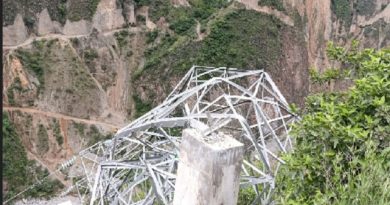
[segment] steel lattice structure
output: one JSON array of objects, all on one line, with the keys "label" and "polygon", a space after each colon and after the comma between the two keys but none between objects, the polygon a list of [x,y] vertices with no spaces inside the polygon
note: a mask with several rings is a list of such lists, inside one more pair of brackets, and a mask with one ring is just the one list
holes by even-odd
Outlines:
[{"label": "steel lattice structure", "polygon": [[292,142],[288,134],[290,129],[289,125],[299,119],[289,109],[286,101],[268,74],[262,70],[243,70],[222,67],[218,68],[193,66],[168,96],[164,102],[130,124],[118,131],[112,139],[100,142],[84,150],[68,162],[63,164],[62,169],[67,169],[75,163],[79,164],[82,169],[81,176],[78,181],[63,194],[76,190],[83,204],[125,204],[129,205],[142,204],[170,204],[173,200],[179,149],[182,129],[191,127],[199,130],[206,136],[210,136],[219,131],[234,137],[245,145],[245,154],[241,175],[241,188],[253,188],[257,196],[256,203],[269,203],[275,183],[275,179],[279,166],[285,162],[278,156],[292,148]]}]

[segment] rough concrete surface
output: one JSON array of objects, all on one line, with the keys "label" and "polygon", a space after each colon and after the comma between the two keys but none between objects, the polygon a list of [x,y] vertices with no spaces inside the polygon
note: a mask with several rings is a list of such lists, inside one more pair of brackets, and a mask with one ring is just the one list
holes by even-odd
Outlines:
[{"label": "rough concrete surface", "polygon": [[178,173],[175,190],[174,205],[203,205],[212,204],[235,205],[237,201],[239,186],[239,179],[243,155],[243,145],[228,135],[219,134],[212,139],[205,140],[201,133],[193,129],[187,129],[183,131],[183,140],[180,146],[180,158],[178,168]]}]

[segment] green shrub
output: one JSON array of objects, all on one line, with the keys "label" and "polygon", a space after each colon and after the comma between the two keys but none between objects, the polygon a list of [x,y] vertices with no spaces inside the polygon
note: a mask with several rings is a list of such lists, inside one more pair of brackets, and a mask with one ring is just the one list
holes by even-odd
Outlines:
[{"label": "green shrub", "polygon": [[84,52],[84,57],[85,61],[88,66],[91,66],[92,62],[99,57],[98,54],[98,53],[95,49],[89,48],[91,49],[86,49]]},{"label": "green shrub", "polygon": [[351,70],[350,78],[354,79],[355,85],[345,92],[329,93],[320,93],[307,98],[305,114],[300,122],[293,127],[292,135],[296,142],[294,152],[284,156],[286,164],[278,175],[277,182],[276,199],[282,204],[382,204],[390,204],[390,171],[390,50],[375,51],[371,48],[360,52],[355,49],[348,51],[340,47],[334,47],[331,43],[328,52],[329,58],[340,61],[345,68]]},{"label": "green shrub", "polygon": [[[153,72],[160,73],[162,69],[171,68],[169,72],[165,72],[166,76],[183,73],[193,65],[207,65],[236,67],[253,69],[266,68],[271,70],[277,68],[277,64],[281,51],[281,32],[284,28],[283,24],[274,17],[253,11],[240,10],[229,14],[222,20],[218,21],[212,25],[209,35],[202,41],[195,42],[190,40],[184,36],[177,37],[173,36],[167,36],[163,38],[160,44],[145,52],[146,61],[143,70],[137,70],[135,81],[146,72],[150,76],[157,75]],[[241,35],[244,31],[247,35]]]},{"label": "green shrub", "polygon": [[38,138],[37,145],[37,151],[39,155],[42,155],[46,153],[49,149],[49,141],[47,131],[43,124],[39,124],[38,132],[37,134]]},{"label": "green shrub", "polygon": [[136,21],[142,24],[145,24],[146,20],[145,16],[141,15],[137,15],[136,17]]},{"label": "green shrub", "polygon": [[86,20],[92,20],[93,17],[96,12],[97,7],[100,1],[101,0],[73,0],[68,2],[67,15],[67,16],[70,21],[78,21],[83,19]]},{"label": "green shrub", "polygon": [[[45,72],[44,69],[45,66],[43,52],[34,51],[30,51],[19,49],[16,52],[16,56],[20,59],[23,66],[34,73],[38,80],[40,85],[39,85],[38,89],[43,89],[44,87],[45,82],[44,77]],[[41,44],[37,42],[36,41],[35,46],[39,45]]]},{"label": "green shrub", "polygon": [[62,135],[61,134],[60,125],[58,121],[56,119],[54,122],[53,132],[55,137],[58,144],[58,145],[62,146],[64,140]]},{"label": "green shrub", "polygon": [[133,95],[133,99],[135,104],[135,109],[136,111],[135,118],[137,118],[141,116],[147,112],[152,109],[152,106],[150,102],[146,102],[142,101],[142,99],[136,95]]},{"label": "green shrub", "polygon": [[171,29],[176,33],[180,35],[184,34],[189,29],[194,27],[196,22],[195,21],[194,19],[190,18],[186,18],[184,19],[180,19],[176,21],[175,21],[168,27]]},{"label": "green shrub", "polygon": [[258,3],[258,5],[263,6],[268,6],[272,8],[276,9],[280,11],[284,11],[285,10],[283,4],[284,3],[280,0],[259,0]]},{"label": "green shrub", "polygon": [[129,36],[131,36],[130,32],[127,30],[121,30],[123,31],[116,32],[114,35],[117,41],[120,48],[122,48],[128,44]]},{"label": "green shrub", "polygon": [[89,133],[88,131],[87,135],[89,139],[88,140],[88,145],[86,146],[91,146],[99,142],[100,141],[112,138],[112,136],[111,134],[103,135],[95,125],[91,125],[90,128]]},{"label": "green shrub", "polygon": [[157,37],[158,37],[158,31],[156,28],[155,30],[151,31],[146,34],[146,43],[148,44],[154,42]]},{"label": "green shrub", "polygon": [[331,0],[331,9],[335,15],[339,18],[344,25],[344,26],[349,27],[352,21],[352,13],[349,0]]},{"label": "green shrub", "polygon": [[248,187],[246,188],[240,188],[239,192],[238,197],[237,205],[251,205],[251,204],[255,199],[257,195],[256,194],[252,187]]},{"label": "green shrub", "polygon": [[81,123],[78,123],[74,122],[72,123],[75,128],[76,128],[80,135],[84,135],[85,127],[85,125]]},{"label": "green shrub", "polygon": [[367,15],[365,16],[371,15],[375,12],[376,6],[375,1],[369,0],[357,0],[356,4],[355,5],[356,10],[359,15]]},{"label": "green shrub", "polygon": [[3,154],[2,168],[3,172],[3,182],[7,182],[8,192],[4,193],[3,191],[3,199],[7,199],[11,197],[15,194],[21,191],[26,183],[29,179],[26,169],[28,162],[27,155],[21,142],[15,130],[13,123],[9,119],[9,115],[3,112],[2,126]]}]

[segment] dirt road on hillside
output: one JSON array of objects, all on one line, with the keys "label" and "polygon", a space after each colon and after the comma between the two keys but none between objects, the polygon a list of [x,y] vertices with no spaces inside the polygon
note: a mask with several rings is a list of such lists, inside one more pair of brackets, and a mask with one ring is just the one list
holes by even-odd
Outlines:
[{"label": "dirt road on hillside", "polygon": [[118,129],[119,128],[123,126],[121,125],[116,125],[104,122],[93,120],[84,119],[70,116],[65,115],[57,113],[50,112],[39,110],[34,108],[30,108],[14,107],[4,106],[3,109],[3,111],[20,111],[26,113],[37,114],[55,118],[60,119],[75,121],[75,122],[88,124],[93,125],[98,125],[106,127],[111,128],[114,130]]},{"label": "dirt road on hillside", "polygon": [[294,26],[294,22],[291,17],[287,15],[282,12],[275,9],[271,8],[267,6],[259,6],[258,4],[258,0],[235,0],[245,5],[247,9],[255,10],[255,11],[267,14],[272,15],[274,16],[287,25],[292,26]]}]

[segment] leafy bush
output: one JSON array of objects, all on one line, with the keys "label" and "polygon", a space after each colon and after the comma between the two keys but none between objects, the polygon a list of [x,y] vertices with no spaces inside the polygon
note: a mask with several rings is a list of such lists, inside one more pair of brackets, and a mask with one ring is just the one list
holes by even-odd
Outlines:
[{"label": "leafy bush", "polygon": [[352,19],[352,13],[350,5],[349,0],[331,0],[331,9],[336,16],[343,22],[344,26],[349,27],[351,23]]},{"label": "leafy bush", "polygon": [[29,178],[26,171],[26,167],[28,163],[27,155],[17,134],[12,123],[9,119],[8,114],[3,113],[2,126],[3,154],[2,168],[3,170],[3,181],[7,182],[8,192],[4,193],[3,191],[3,199],[6,199],[23,190],[23,186]]},{"label": "leafy bush", "polygon": [[151,103],[142,101],[142,99],[136,95],[133,95],[133,99],[135,104],[135,109],[136,111],[135,118],[137,118],[141,116],[147,112],[152,109],[152,107]]},{"label": "leafy bush", "polygon": [[40,124],[38,130],[37,136],[38,136],[37,146],[37,150],[38,154],[42,155],[46,153],[49,149],[48,135],[47,132],[46,127],[45,129],[44,125]]},{"label": "leafy bush", "polygon": [[[260,14],[254,11],[240,10],[229,14],[222,20],[218,21],[212,25],[210,34],[202,41],[195,42],[187,40],[184,36],[178,37],[167,36],[163,38],[161,44],[145,52],[146,62],[143,70],[139,70],[134,77],[135,80],[142,75],[142,73],[148,71],[148,75],[152,76],[151,72],[159,72],[167,67],[171,68],[170,72],[165,74],[167,76],[172,75],[171,71],[176,74],[183,73],[193,65],[209,65],[248,68],[250,69],[259,68],[276,69],[278,58],[281,54],[281,32],[284,28],[283,24],[278,20],[268,15]],[[247,35],[241,35],[244,31]]]},{"label": "leafy bush", "polygon": [[53,132],[55,137],[58,144],[59,145],[61,146],[62,145],[64,140],[62,135],[61,134],[60,126],[58,121],[56,120],[54,121],[54,125]]},{"label": "leafy bush", "polygon": [[[3,175],[3,181],[7,183],[8,192],[3,192],[3,200],[9,199],[29,186],[49,175],[49,172],[41,167],[36,165],[35,161],[29,160],[27,158],[27,154],[16,132],[13,124],[6,113],[3,113],[3,125],[2,129],[3,145],[3,159],[2,163]],[[51,196],[64,186],[59,181],[48,178],[34,188],[24,193],[19,197],[47,197]]]},{"label": "leafy bush", "polygon": [[285,10],[283,4],[284,3],[280,0],[259,0],[258,3],[258,5],[263,6],[268,6],[272,8],[276,9],[280,11],[284,11]]},{"label": "leafy bush", "polygon": [[128,41],[128,36],[129,38],[130,34],[128,30],[121,30],[123,31],[116,32],[114,35],[117,41],[120,48],[125,47],[123,46],[127,45]]},{"label": "leafy bush", "polygon": [[79,134],[84,135],[85,127],[85,125],[81,123],[79,123],[73,122],[72,125],[78,130]]},{"label": "leafy bush", "polygon": [[[16,52],[16,56],[20,59],[23,66],[34,73],[34,74],[37,78],[40,84],[39,89],[45,88],[44,87],[45,82],[44,79],[44,73],[45,75],[44,69],[45,65],[44,61],[44,57],[42,53],[38,52],[33,52],[25,50],[19,49]],[[36,41],[35,45],[39,44]]]},{"label": "leafy bush", "polygon": [[68,19],[71,21],[78,21],[83,19],[88,20],[92,20],[93,17],[95,13],[100,0],[72,0],[68,2]]},{"label": "leafy bush", "polygon": [[376,6],[375,1],[369,0],[357,0],[356,4],[356,10],[359,15],[367,15],[365,16],[371,15],[375,12]]},{"label": "leafy bush", "polygon": [[23,89],[21,85],[21,82],[19,77],[15,77],[13,82],[12,83],[8,88],[7,91],[8,103],[12,106],[16,106],[17,104],[14,97],[14,90],[18,91],[19,92],[23,91]]},{"label": "leafy bush", "polygon": [[280,203],[287,204],[390,204],[390,198],[390,141],[390,50],[375,51],[371,49],[360,51],[354,49],[348,51],[340,47],[335,47],[330,43],[328,53],[330,58],[340,61],[346,68],[351,70],[350,77],[354,78],[355,85],[345,92],[316,94],[307,98],[306,112],[300,122],[294,126],[292,133],[296,142],[294,152],[283,156],[287,163],[278,175],[277,189],[275,195]]},{"label": "leafy bush", "polygon": [[147,44],[154,42],[154,41],[158,36],[158,30],[156,29],[152,31],[147,33],[146,36],[146,43],[149,43]]},{"label": "leafy bush", "polygon": [[185,19],[180,19],[172,23],[169,27],[171,29],[176,33],[180,35],[184,34],[186,31],[195,26],[195,20],[191,18],[183,18]]},{"label": "leafy bush", "polygon": [[90,126],[90,130],[87,134],[88,138],[89,136],[88,146],[90,146],[96,144],[97,142],[111,138],[113,136],[110,134],[104,135],[100,133],[99,129],[94,125],[92,125]]},{"label": "leafy bush", "polygon": [[93,66],[92,63],[94,60],[98,58],[98,53],[95,49],[89,48],[91,49],[86,49],[83,54],[84,54],[84,58],[87,65],[89,66]]}]

